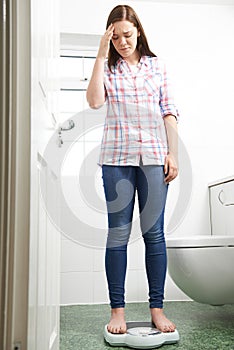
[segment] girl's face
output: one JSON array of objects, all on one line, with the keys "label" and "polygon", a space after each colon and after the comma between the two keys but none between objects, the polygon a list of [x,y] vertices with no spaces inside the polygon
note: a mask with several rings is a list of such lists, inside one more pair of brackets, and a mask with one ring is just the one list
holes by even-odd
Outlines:
[{"label": "girl's face", "polygon": [[137,43],[137,39],[140,34],[136,27],[131,22],[124,20],[113,23],[115,24],[114,25],[114,29],[112,37],[112,42],[116,50],[122,58],[131,60],[138,59],[138,54],[136,49]]}]

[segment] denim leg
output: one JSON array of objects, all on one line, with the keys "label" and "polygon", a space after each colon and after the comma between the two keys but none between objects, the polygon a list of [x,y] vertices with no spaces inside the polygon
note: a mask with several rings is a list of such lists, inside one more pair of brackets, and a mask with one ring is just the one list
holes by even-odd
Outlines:
[{"label": "denim leg", "polygon": [[127,262],[127,246],[131,230],[131,225],[133,213],[135,194],[135,167],[127,166],[111,166],[103,165],[102,169],[104,189],[106,199],[108,214],[108,234],[106,246],[105,262],[106,274],[108,285],[110,302],[111,308],[119,308],[125,306],[125,281]]},{"label": "denim leg", "polygon": [[164,290],[165,280],[167,265],[167,260],[164,233],[164,213],[166,201],[168,185],[164,184],[164,175],[163,166],[141,166],[137,174],[137,187],[139,202],[141,228],[145,245],[145,260],[149,289],[149,300],[150,308],[163,308]]}]

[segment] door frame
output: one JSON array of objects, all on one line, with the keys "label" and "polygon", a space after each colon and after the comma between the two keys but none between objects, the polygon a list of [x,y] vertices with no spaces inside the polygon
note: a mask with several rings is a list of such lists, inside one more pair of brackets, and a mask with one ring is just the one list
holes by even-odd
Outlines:
[{"label": "door frame", "polygon": [[31,88],[30,75],[30,21],[31,17],[30,10],[30,0],[19,1],[9,0],[2,0],[0,7],[1,24],[0,55],[0,74],[3,78],[1,82],[0,91],[1,112],[0,125],[0,215],[1,222],[0,232],[0,349],[5,350],[13,349],[18,343],[19,349],[27,349],[28,307],[29,246],[30,226],[30,104],[30,92]]}]

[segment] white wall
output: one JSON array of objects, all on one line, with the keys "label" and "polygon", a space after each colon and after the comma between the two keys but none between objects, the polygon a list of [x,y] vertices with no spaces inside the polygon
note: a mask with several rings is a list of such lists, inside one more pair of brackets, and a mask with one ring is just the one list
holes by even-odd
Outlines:
[{"label": "white wall", "polygon": [[[234,140],[233,136],[234,124],[232,105],[234,94],[233,84],[234,78],[234,43],[232,35],[234,31],[234,6],[156,3],[136,1],[124,1],[134,8],[139,15],[146,33],[151,49],[159,56],[166,60],[174,84],[176,101],[180,112],[179,132],[181,139],[181,159],[180,163],[181,175],[171,186],[169,194],[166,220],[170,229],[168,235],[182,235],[205,234],[210,232],[208,197],[208,183],[215,179],[227,177],[234,173],[233,151],[234,147]],[[83,247],[63,237],[62,241],[61,304],[78,303],[108,302],[107,295],[103,261],[104,251]],[[111,9],[120,2],[103,0],[98,2],[89,0],[82,4],[82,10],[76,0],[61,0],[61,32],[66,33],[102,34],[105,29],[106,19]],[[130,254],[129,270],[127,280],[127,301],[145,301],[147,297],[147,287],[144,270],[142,242],[138,241],[130,245]],[[166,288],[166,299],[186,299],[183,293],[176,288],[168,277]],[[190,200],[181,213],[177,212],[189,197],[191,191],[191,196]],[[191,166],[192,178],[186,178],[186,172]],[[179,195],[183,188],[188,189],[181,199]],[[190,159],[186,160],[184,148],[188,154]],[[171,218],[175,212],[177,213],[171,223]]]}]

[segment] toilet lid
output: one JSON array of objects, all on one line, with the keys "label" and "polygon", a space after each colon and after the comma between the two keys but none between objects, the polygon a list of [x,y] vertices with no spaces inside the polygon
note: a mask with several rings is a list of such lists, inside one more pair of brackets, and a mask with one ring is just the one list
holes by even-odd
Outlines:
[{"label": "toilet lid", "polygon": [[172,248],[195,247],[234,247],[234,236],[224,236],[204,235],[190,235],[192,236],[170,237],[166,237],[166,241],[167,247],[168,249]]}]

